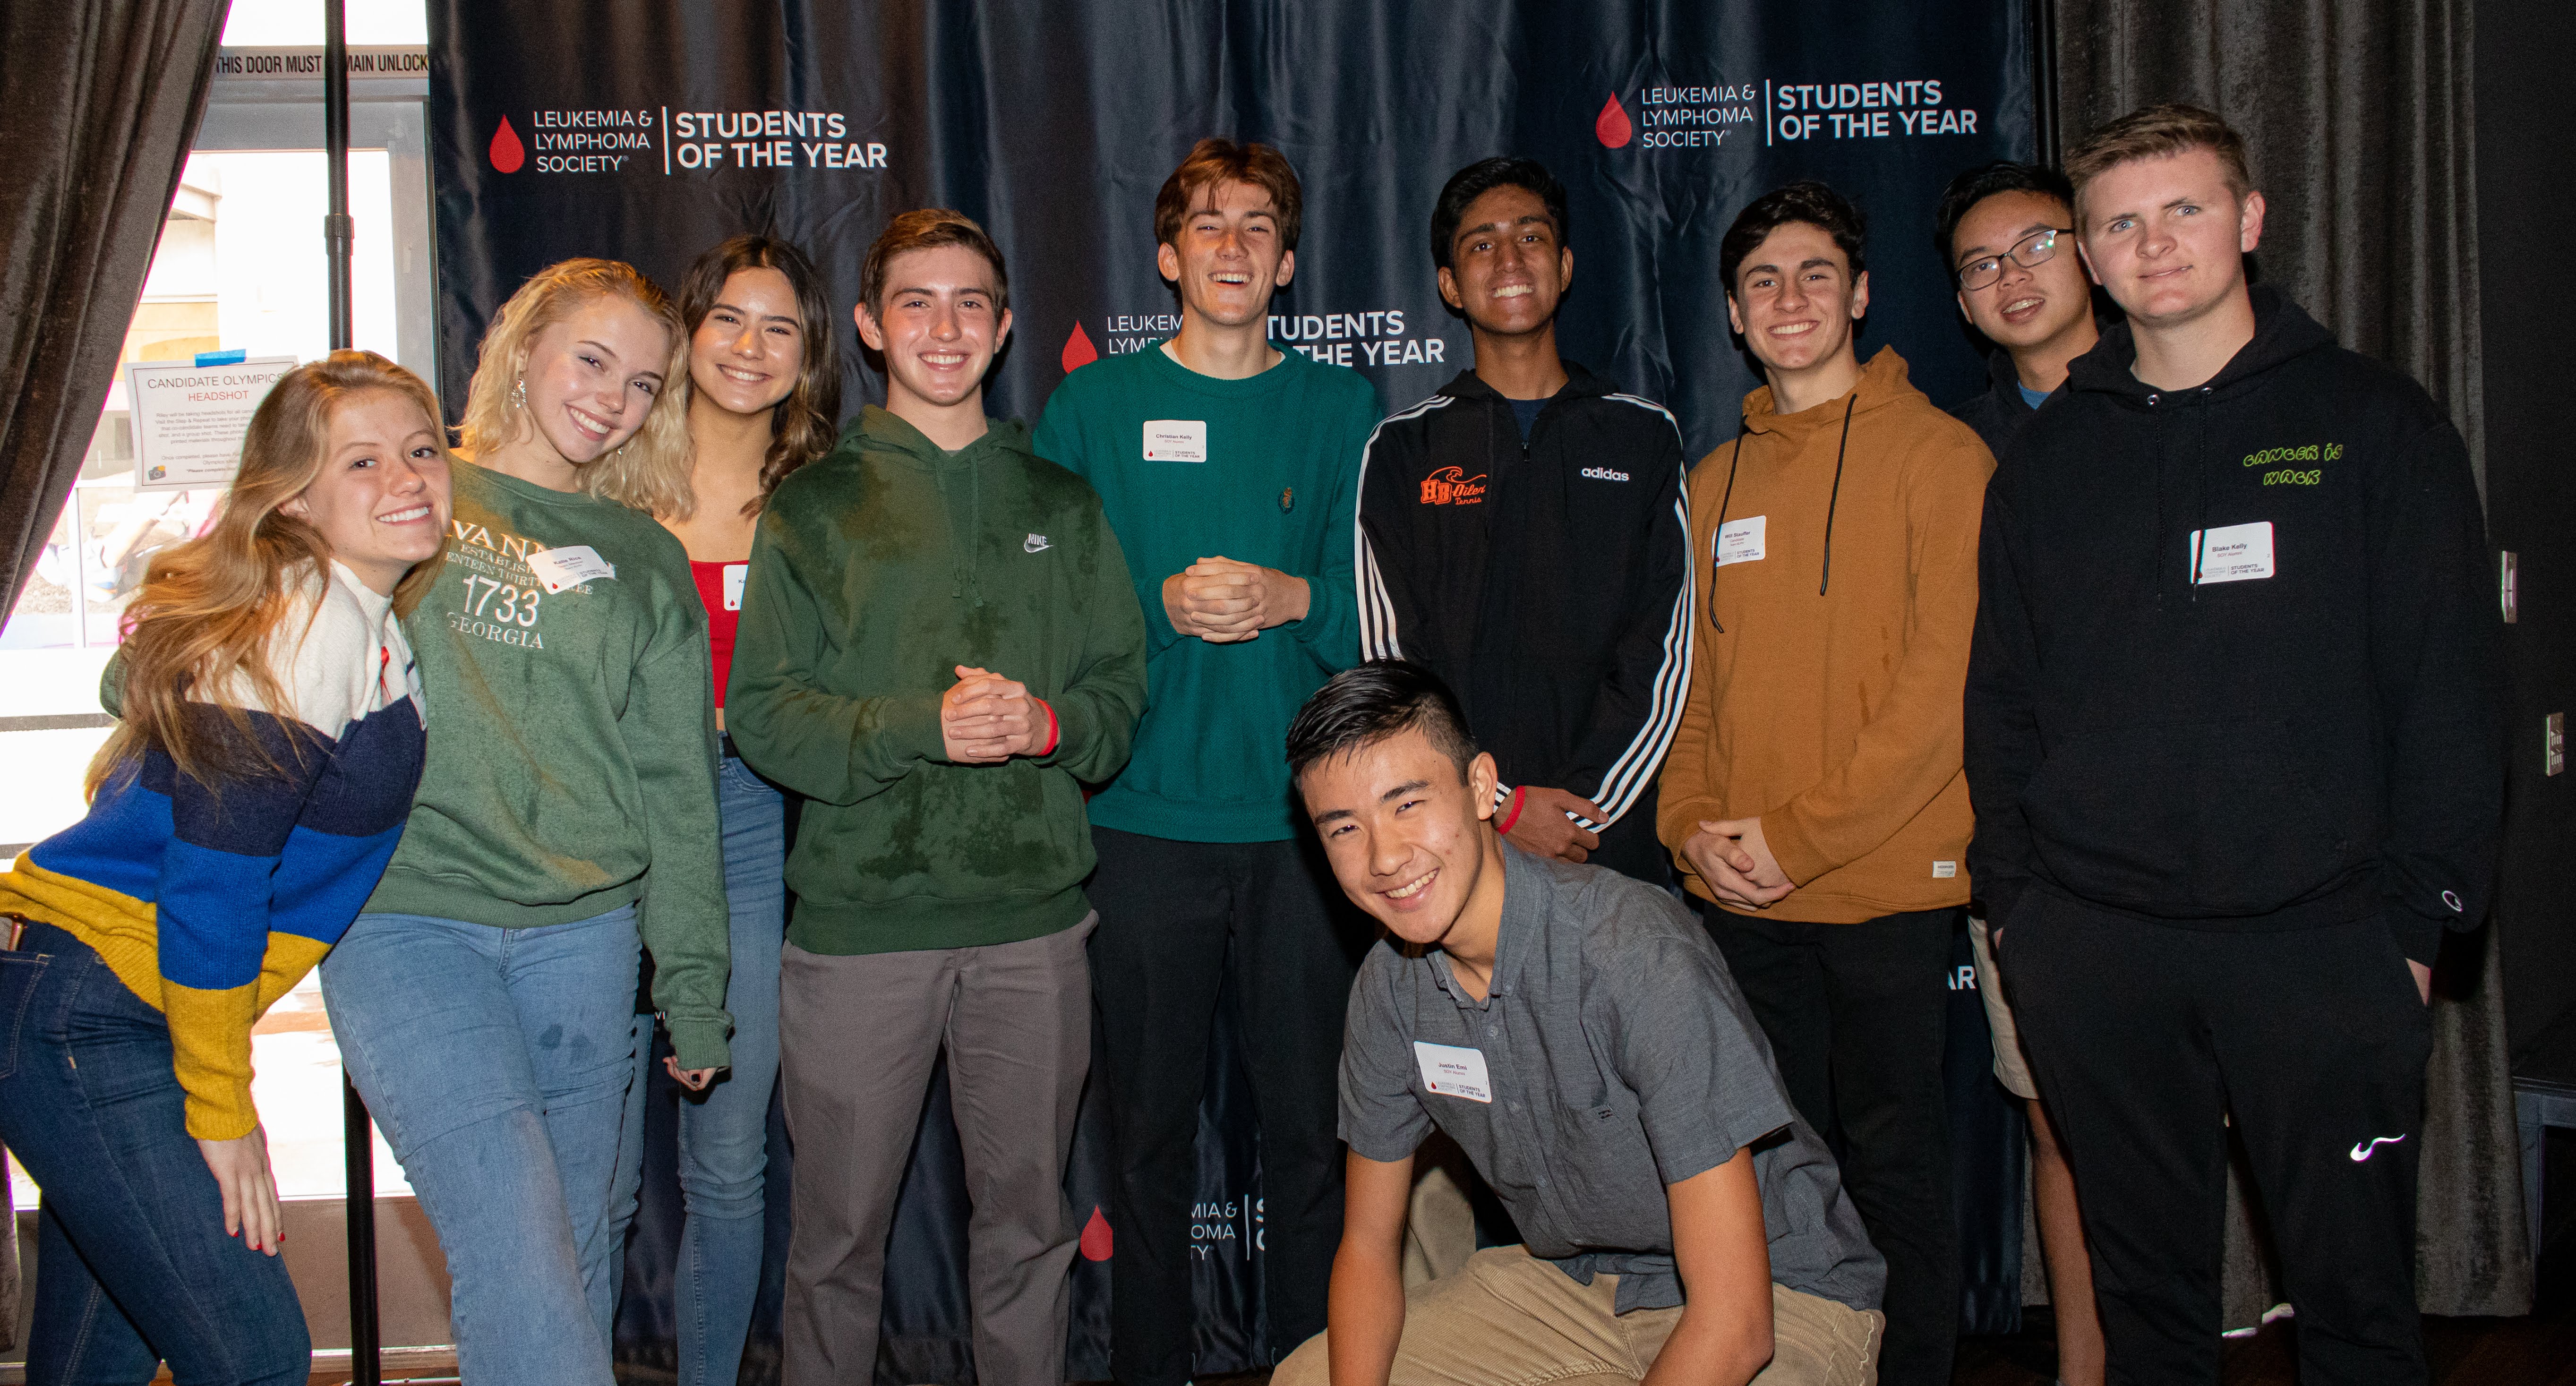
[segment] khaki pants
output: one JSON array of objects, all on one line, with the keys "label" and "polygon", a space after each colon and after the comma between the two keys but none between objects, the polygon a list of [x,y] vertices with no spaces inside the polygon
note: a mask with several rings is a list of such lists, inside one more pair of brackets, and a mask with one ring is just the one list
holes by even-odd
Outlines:
[{"label": "khaki pants", "polygon": [[989,1386],[1061,1386],[1077,1224],[1061,1187],[1090,1056],[1090,991],[1085,946],[1097,916],[1054,934],[1009,944],[845,956],[816,954],[788,943],[782,953],[781,1007],[784,1107],[797,1152],[783,1311],[783,1378],[788,1386],[869,1386],[876,1372],[886,1251],[897,1193],[911,1153],[933,1065],[945,1049],[972,1213],[968,1227],[967,1270],[977,1379]]},{"label": "khaki pants", "polygon": [[[1408,1292],[1405,1323],[1388,1386],[1526,1386],[1584,1374],[1642,1380],[1681,1318],[1681,1307],[1614,1313],[1618,1276],[1597,1274],[1589,1287],[1516,1245],[1478,1251],[1461,1271]],[[1874,1386],[1883,1316],[1773,1285],[1775,1351],[1771,1363],[1754,1378],[1754,1386]],[[1326,1334],[1302,1343],[1274,1372],[1271,1386],[1328,1386]]]}]

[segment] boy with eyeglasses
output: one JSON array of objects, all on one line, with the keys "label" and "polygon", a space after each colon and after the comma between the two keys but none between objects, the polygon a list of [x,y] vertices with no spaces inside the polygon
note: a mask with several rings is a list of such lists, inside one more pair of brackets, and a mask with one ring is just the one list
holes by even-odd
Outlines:
[{"label": "boy with eyeglasses", "polygon": [[1953,274],[1961,313],[1995,348],[1989,355],[1990,388],[1949,410],[1973,427],[1998,459],[2047,397],[2065,382],[2069,362],[2092,348],[2097,339],[2091,292],[2071,235],[2073,189],[2063,173],[2041,165],[1999,160],[1961,172],[1944,191],[1936,216],[1936,243]]},{"label": "boy with eyeglasses", "polygon": [[[1968,169],[1950,182],[1936,214],[1936,245],[1953,271],[1961,313],[1992,343],[1989,389],[1949,409],[1976,430],[1998,459],[2067,376],[2069,363],[2097,341],[2091,293],[2071,232],[2073,192],[2064,174],[2042,165],[1997,161]],[[1996,1080],[2024,1103],[2032,1131],[2034,1212],[2052,1293],[2059,1381],[2065,1386],[2101,1386],[2106,1362],[2076,1188],[2057,1135],[2042,1103],[1989,942],[1986,919],[1972,913],[1970,927],[1981,1000],[1991,1026]]]},{"label": "boy with eyeglasses", "polygon": [[2177,104],[2133,112],[2091,135],[2067,160],[2084,262],[2124,312],[2017,442],[1986,494],[1975,648],[1966,698],[1967,764],[1978,816],[1972,862],[2041,1086],[2081,1183],[2109,1357],[2126,1380],[2216,1382],[2227,1119],[2242,1138],[2281,1260],[2305,1378],[2342,1383],[2421,1383],[2427,1378],[2412,1274],[2431,967],[2445,929],[2479,924],[2490,896],[2501,810],[2501,633],[2478,497],[2462,440],[2441,408],[2406,376],[2352,352],[2275,289],[2247,284],[2244,256],[2259,244],[2267,211],[2236,134],[2211,112]]}]

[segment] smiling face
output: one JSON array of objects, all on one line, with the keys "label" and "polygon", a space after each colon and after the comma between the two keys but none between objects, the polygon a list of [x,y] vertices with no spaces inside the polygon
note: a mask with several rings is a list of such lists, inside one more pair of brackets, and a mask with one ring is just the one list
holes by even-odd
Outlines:
[{"label": "smiling face", "polygon": [[2048,194],[2016,190],[1991,195],[1975,204],[1959,221],[1953,237],[1953,272],[1993,259],[2001,274],[1994,282],[1975,289],[1959,288],[1957,297],[1963,313],[1985,337],[2006,349],[2035,346],[2052,340],[2090,318],[2090,290],[2071,234],[2059,236],[2051,247],[2055,253],[2035,268],[2021,264],[2012,255],[2031,256],[2039,247],[2032,239],[2072,228],[2072,211]]},{"label": "smiling face", "polygon": [[1562,246],[1543,198],[1527,188],[1508,184],[1489,189],[1467,205],[1451,247],[1451,265],[1437,271],[1442,298],[1463,313],[1477,329],[1495,336],[1522,336],[1551,323],[1572,273],[1571,250]]},{"label": "smiling face", "polygon": [[1500,838],[1489,826],[1497,774],[1492,756],[1477,754],[1465,773],[1420,729],[1408,729],[1308,765],[1297,784],[1339,883],[1354,903],[1401,938],[1418,945],[1456,943],[1454,932],[1479,898],[1492,907],[1475,914],[1498,919],[1503,878]]},{"label": "smiling face", "polygon": [[1823,227],[1793,220],[1778,227],[1744,258],[1728,301],[1729,321],[1768,372],[1797,374],[1850,354],[1854,324],[1867,313],[1868,274],[1851,275],[1847,256]]},{"label": "smiling face", "polygon": [[731,274],[691,339],[690,370],[694,399],[740,415],[766,413],[793,392],[804,362],[806,342],[794,288],[785,274],[773,268],[748,268]]},{"label": "smiling face", "polygon": [[1158,246],[1158,266],[1163,278],[1177,282],[1185,312],[1220,327],[1241,327],[1264,319],[1274,292],[1293,278],[1295,253],[1285,249],[1271,193],[1251,183],[1227,181],[1212,183],[1200,190],[1173,241]]},{"label": "smiling face", "polygon": [[899,253],[886,261],[882,311],[863,303],[855,310],[860,334],[867,345],[883,354],[888,374],[889,410],[904,416],[897,397],[941,410],[958,405],[976,391],[1010,329],[1011,313],[998,307],[992,266],[979,252],[964,245],[941,245]]},{"label": "smiling face", "polygon": [[388,595],[413,566],[438,554],[450,515],[450,467],[437,425],[407,396],[379,388],[343,398],[330,418],[320,470],[306,489],[283,504],[280,511],[311,524],[328,541],[333,557],[351,569],[371,590]]},{"label": "smiling face", "polygon": [[664,384],[671,344],[668,328],[655,316],[623,297],[602,294],[532,337],[520,376],[525,388],[524,412],[540,439],[576,469],[625,444],[641,428]]},{"label": "smiling face", "polygon": [[2244,255],[2259,245],[2265,204],[2259,192],[2237,196],[2216,153],[2197,147],[2171,156],[2124,161],[2094,176],[2079,193],[2078,230],[2087,267],[2134,323],[2145,328],[2165,328],[2192,322],[2244,291]]}]

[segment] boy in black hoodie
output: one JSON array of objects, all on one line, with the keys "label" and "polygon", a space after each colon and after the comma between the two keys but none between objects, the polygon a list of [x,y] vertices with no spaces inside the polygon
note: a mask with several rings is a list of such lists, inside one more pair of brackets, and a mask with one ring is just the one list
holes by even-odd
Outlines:
[{"label": "boy in black hoodie", "polygon": [[2500,639],[2479,505],[2460,435],[2412,379],[2352,353],[2277,291],[2247,288],[2242,255],[2258,244],[2265,211],[2235,134],[2208,111],[2165,105],[2111,122],[2068,158],[2087,267],[2125,312],[2016,442],[1989,487],[1981,544],[1982,597],[1966,701],[1967,773],[1979,822],[1969,858],[2040,1083],[2082,1184],[2110,1359],[2122,1380],[2217,1380],[2225,1116],[2241,1134],[2278,1244],[2307,1376],[2340,1382],[2421,1382],[2426,1376],[2411,1274],[2430,971],[2444,929],[2475,927],[2487,905],[2501,811]]},{"label": "boy in black hoodie", "polygon": [[1535,160],[1493,157],[1462,169],[1445,184],[1431,217],[1430,244],[1442,298],[1469,321],[1475,364],[1427,400],[1386,419],[1370,438],[1361,469],[1357,560],[1363,657],[1411,659],[1434,670],[1456,690],[1479,742],[1494,753],[1504,778],[1496,825],[1516,846],[1535,855],[1603,865],[1660,887],[1670,881],[1669,856],[1656,837],[1656,778],[1681,716],[1691,657],[1687,585],[1690,541],[1683,499],[1681,441],[1671,413],[1558,356],[1554,320],[1573,273],[1563,186]]}]

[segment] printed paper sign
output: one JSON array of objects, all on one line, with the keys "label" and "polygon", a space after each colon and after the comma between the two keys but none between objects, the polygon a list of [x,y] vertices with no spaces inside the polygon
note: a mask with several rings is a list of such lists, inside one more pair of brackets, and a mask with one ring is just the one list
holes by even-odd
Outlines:
[{"label": "printed paper sign", "polygon": [[1725,522],[1719,528],[1715,543],[1715,566],[1721,567],[1740,562],[1762,560],[1766,555],[1767,516],[1753,516]]},{"label": "printed paper sign", "polygon": [[238,469],[242,444],[250,419],[275,382],[298,364],[290,355],[199,368],[192,362],[134,362],[124,368],[136,459],[135,490],[167,490],[227,486]]},{"label": "printed paper sign", "polygon": [[[525,558],[531,571],[548,594],[555,594],[591,581],[615,578],[615,569],[586,544],[530,552]],[[734,605],[733,586],[728,578],[728,606]]]},{"label": "printed paper sign", "polygon": [[1481,1052],[1475,1049],[1416,1041],[1414,1045],[1423,1081],[1429,1092],[1489,1104],[1493,1101],[1486,1062]]},{"label": "printed paper sign", "polygon": [[1204,421],[1170,420],[1150,420],[1143,424],[1143,457],[1147,460],[1160,460],[1190,463],[1205,463],[1208,459],[1208,424]]},{"label": "printed paper sign", "polygon": [[2269,522],[2255,522],[2208,530],[2191,532],[2190,546],[2196,559],[2193,580],[2202,585],[2268,578],[2275,575],[2273,525]]},{"label": "printed paper sign", "polygon": [[742,607],[748,569],[748,562],[726,564],[723,573],[722,603],[725,611],[739,611]]}]

